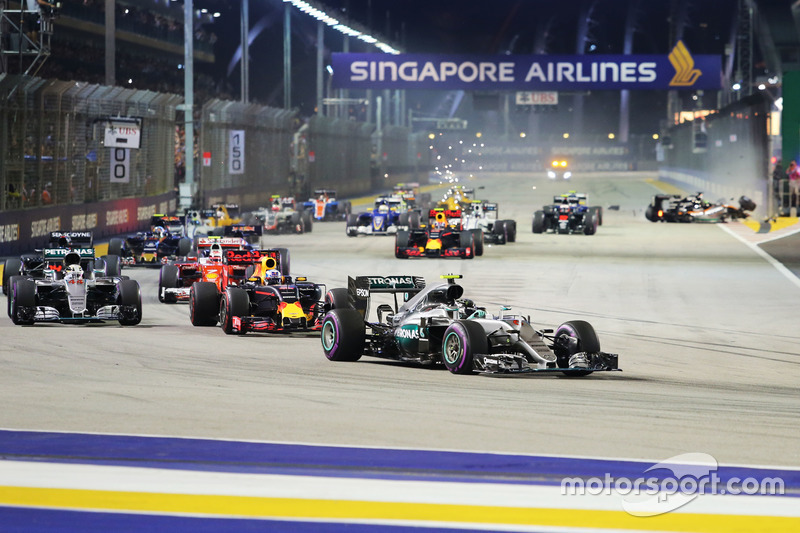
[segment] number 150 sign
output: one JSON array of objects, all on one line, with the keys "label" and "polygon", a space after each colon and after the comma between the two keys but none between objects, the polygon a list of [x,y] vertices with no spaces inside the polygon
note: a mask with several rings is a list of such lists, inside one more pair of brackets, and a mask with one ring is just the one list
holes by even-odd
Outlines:
[{"label": "number 150 sign", "polygon": [[244,174],[244,156],[245,144],[245,130],[231,130],[229,133],[229,174]]}]

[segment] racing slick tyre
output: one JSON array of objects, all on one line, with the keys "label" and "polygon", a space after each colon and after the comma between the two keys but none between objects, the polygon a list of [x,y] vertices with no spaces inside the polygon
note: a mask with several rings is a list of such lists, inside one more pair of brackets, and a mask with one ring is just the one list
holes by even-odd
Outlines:
[{"label": "racing slick tyre", "polygon": [[327,358],[332,361],[344,361],[351,362],[359,360],[363,354],[366,335],[363,317],[357,310],[346,308],[333,309],[325,315],[321,329],[321,340],[323,349]]},{"label": "racing slick tyre", "polygon": [[108,252],[107,250],[108,255],[114,255],[121,256],[123,255],[124,243],[122,239],[118,238],[113,238],[109,240],[108,248]]},{"label": "racing slick tyre", "polygon": [[413,211],[408,214],[408,225],[409,229],[419,229],[421,226],[421,217],[420,213],[416,211]]},{"label": "racing slick tyre", "polygon": [[516,241],[516,221],[512,220],[505,221],[506,237],[506,241],[512,243]]},{"label": "racing slick tyre", "polygon": [[349,302],[348,291],[346,288],[332,288],[325,294],[325,307],[327,310],[348,308],[353,308]]},{"label": "racing slick tyre", "polygon": [[159,278],[158,300],[163,303],[177,303],[177,298],[175,294],[166,294],[165,289],[174,288],[178,288],[179,268],[175,265],[168,264],[161,267]]},{"label": "racing slick tyre", "polygon": [[533,216],[532,229],[533,234],[542,234],[545,230],[545,215],[544,211],[536,211]]},{"label": "racing slick tyre", "polygon": [[302,220],[300,212],[293,212],[290,217],[290,223],[292,228],[292,232],[299,234],[303,233],[305,228]]},{"label": "racing slick tyre", "polygon": [[655,214],[655,206],[651,204],[646,208],[645,213],[645,218],[651,222],[655,222],[659,221]]},{"label": "racing slick tyre", "polygon": [[140,287],[137,281],[128,279],[126,280],[121,280],[118,286],[119,291],[118,300],[119,307],[126,307],[125,312],[120,308],[120,318],[118,318],[119,324],[125,326],[131,326],[139,324],[142,317],[142,307]]},{"label": "racing slick tyre", "polygon": [[589,210],[585,216],[586,218],[584,222],[583,233],[586,235],[593,235],[597,232],[598,224],[598,216],[596,211]]},{"label": "racing slick tyre", "polygon": [[286,248],[276,248],[278,251],[280,256],[279,267],[282,276],[290,276],[290,251]]},{"label": "racing slick tyre", "polygon": [[507,238],[506,221],[502,220],[499,220],[494,223],[492,230],[492,233],[496,236],[495,239],[496,244],[506,244]]},{"label": "racing slick tyre", "polygon": [[[223,331],[227,334],[231,334],[235,333],[233,327],[233,318],[248,315],[250,310],[249,296],[245,290],[238,287],[228,287],[220,302],[219,319]],[[243,331],[238,332],[243,334]]]},{"label": "racing slick tyre", "polygon": [[219,296],[216,284],[212,282],[196,282],[191,286],[190,293],[190,315],[191,323],[195,326],[213,326],[217,325],[220,306],[219,300]]},{"label": "racing slick tyre", "polygon": [[589,208],[591,210],[589,211],[594,210],[597,214],[597,220],[598,226],[602,226],[603,224],[603,210],[602,206],[594,206]]},{"label": "racing slick tyre", "polygon": [[463,259],[473,259],[476,254],[476,245],[474,235],[472,232],[467,230],[461,232],[459,237],[460,241],[460,247],[465,248],[470,250],[470,254],[462,256]]},{"label": "racing slick tyre", "polygon": [[210,235],[211,236],[223,237],[225,232],[225,231],[224,227],[215,227],[212,231]]},{"label": "racing slick tyre", "polygon": [[[405,213],[400,213],[397,220],[397,225],[401,227],[409,227],[409,213],[407,212]],[[348,225],[350,225],[349,223],[348,221]]]},{"label": "racing slick tyre", "polygon": [[478,229],[469,230],[473,233],[473,237],[475,248],[474,252],[476,256],[482,256],[483,254],[484,242],[484,238],[482,229],[478,228]]},{"label": "racing slick tyre", "polygon": [[301,218],[305,234],[306,233],[310,233],[313,229],[313,218],[309,212],[303,211],[301,214]]},{"label": "racing slick tyre", "polygon": [[[555,343],[553,348],[557,358],[557,364],[559,368],[569,368],[569,362],[571,357],[575,354],[581,352],[593,353],[600,351],[600,344],[594,329],[588,322],[580,320],[576,320],[563,323],[557,329],[554,336]],[[590,374],[591,370],[584,371],[574,371],[564,372],[565,375],[572,376],[584,376]]]},{"label": "racing slick tyre", "polygon": [[10,285],[8,297],[8,314],[14,324],[19,325],[32,325],[34,321],[36,302],[36,289],[35,282],[23,276],[12,276],[9,280]]},{"label": "racing slick tyre", "polygon": [[191,254],[192,248],[192,240],[188,238],[184,237],[179,240],[177,252],[177,255],[181,257],[185,257]]},{"label": "racing slick tyre", "polygon": [[22,261],[18,258],[10,258],[5,260],[2,278],[2,290],[3,294],[9,294],[9,287],[10,289],[9,281],[12,276],[21,274],[22,266]]},{"label": "racing slick tyre", "polygon": [[399,230],[396,234],[395,254],[396,258],[405,259],[408,257],[400,252],[400,248],[407,248],[409,244],[409,232],[404,230]]},{"label": "racing slick tyre", "polygon": [[121,274],[121,264],[120,255],[115,255],[109,254],[100,257],[106,262],[105,275],[109,277],[119,277]]},{"label": "racing slick tyre", "polygon": [[477,354],[487,354],[489,350],[486,333],[480,323],[463,320],[457,320],[448,327],[444,334],[442,344],[442,359],[449,372],[456,374],[469,374],[474,372],[473,358]]},{"label": "racing slick tyre", "polygon": [[350,237],[354,237],[358,236],[358,231],[356,228],[358,225],[358,215],[354,214],[348,214],[346,221],[346,234]]}]

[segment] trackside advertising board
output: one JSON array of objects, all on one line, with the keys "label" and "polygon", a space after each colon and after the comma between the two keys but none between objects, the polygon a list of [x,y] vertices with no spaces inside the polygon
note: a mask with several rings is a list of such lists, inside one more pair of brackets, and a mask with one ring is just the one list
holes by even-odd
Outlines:
[{"label": "trackside advertising board", "polygon": [[721,58],[714,55],[692,55],[681,41],[674,48],[668,55],[508,55],[366,54],[336,53],[332,54],[333,84],[334,88],[365,89],[411,89],[551,91],[560,90],[663,90],[667,89],[712,90],[721,88]]}]

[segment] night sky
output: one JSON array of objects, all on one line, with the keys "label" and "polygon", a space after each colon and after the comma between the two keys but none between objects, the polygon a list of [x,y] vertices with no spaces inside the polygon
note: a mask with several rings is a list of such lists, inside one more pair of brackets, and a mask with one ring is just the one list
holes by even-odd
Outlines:
[{"label": "night sky", "polygon": [[[330,7],[330,11],[368,27],[406,53],[483,53],[488,54],[577,53],[578,14],[585,0],[326,0],[318,3]],[[283,105],[282,85],[283,59],[283,2],[279,0],[250,0],[250,26],[260,30],[251,45],[250,94],[252,99],[264,104],[279,107]],[[732,30],[736,0],[689,0],[683,39],[693,54],[718,54],[721,59]],[[293,104],[305,115],[312,113],[315,99],[316,21],[294,9],[292,19]],[[593,0],[589,22],[589,36],[583,47],[583,53],[619,54],[623,52],[624,28],[630,0]],[[670,35],[670,1],[638,0],[634,27],[633,54],[667,54],[674,44]],[[217,69],[239,91],[239,65],[231,65],[231,59],[239,45],[239,1],[195,0],[195,7],[209,6],[223,14],[212,27],[220,38],[216,46]],[[638,92],[632,95],[632,133],[650,134],[658,131],[658,122],[665,117],[666,95],[656,92]],[[588,105],[595,118],[589,118],[586,129],[608,130],[608,123],[616,120],[618,94],[599,90],[589,97]],[[447,110],[446,95],[413,94],[422,91],[409,91],[409,105],[427,113],[439,114]],[[337,31],[325,30],[326,57],[342,50],[342,40]],[[351,38],[351,52],[372,52],[377,50]],[[558,114],[570,113],[569,106],[561,106]]]}]

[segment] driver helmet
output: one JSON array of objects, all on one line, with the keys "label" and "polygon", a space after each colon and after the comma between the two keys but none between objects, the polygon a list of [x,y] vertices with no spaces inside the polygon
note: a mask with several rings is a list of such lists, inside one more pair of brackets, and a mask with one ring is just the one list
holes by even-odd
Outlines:
[{"label": "driver helmet", "polygon": [[447,228],[447,224],[446,220],[442,219],[442,220],[437,219],[433,221],[432,225],[435,231],[442,231]]},{"label": "driver helmet", "polygon": [[212,261],[217,262],[221,262],[223,258],[223,251],[221,245],[217,243],[211,245],[211,248],[209,253],[209,257]]},{"label": "driver helmet", "polygon": [[380,204],[378,208],[378,212],[382,214],[385,214],[389,212],[389,206],[386,204]]},{"label": "driver helmet", "polygon": [[161,226],[155,226],[153,229],[153,234],[160,238],[162,238],[165,236],[166,232],[165,228]]},{"label": "driver helmet", "polygon": [[72,264],[67,267],[67,273],[73,275],[77,277],[82,277],[83,273],[83,271],[82,267],[78,264]]},{"label": "driver helmet", "polygon": [[265,273],[264,277],[267,284],[280,284],[282,277],[280,271],[276,269],[270,269]]}]

